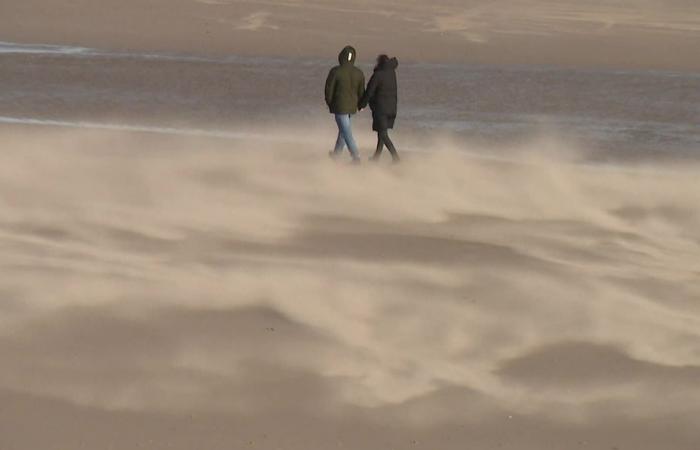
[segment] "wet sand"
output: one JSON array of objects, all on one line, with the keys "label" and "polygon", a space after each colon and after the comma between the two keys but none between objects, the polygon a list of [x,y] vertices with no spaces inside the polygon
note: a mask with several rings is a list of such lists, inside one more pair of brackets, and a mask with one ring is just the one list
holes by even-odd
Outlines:
[{"label": "wet sand", "polygon": [[[586,165],[565,143],[534,143],[507,160],[467,154],[436,139],[428,153],[405,153],[405,163],[354,166],[318,158],[320,150],[298,136],[292,140],[228,139],[1,125],[3,151],[0,156],[0,361],[0,442],[5,450],[85,448],[138,449],[324,449],[331,448],[510,449],[575,448],[696,450],[700,404],[700,221],[697,165],[652,164],[622,167]],[[318,142],[327,137],[314,134],[305,137]]]},{"label": "wet sand", "polygon": [[[332,143],[333,121],[324,104],[322,87],[329,68],[335,61],[335,53],[316,59],[227,56],[214,57],[198,53],[127,53],[102,48],[0,43],[0,75],[5,89],[0,93],[0,123],[60,124],[64,126],[164,130],[176,133],[234,136],[269,135],[279,141],[309,135],[308,143],[325,152]],[[556,136],[573,148],[583,148],[600,160],[628,162],[700,158],[700,74],[658,71],[499,65],[410,63],[402,60],[399,69],[399,118],[396,131],[402,148],[421,150],[435,134],[475,148],[488,147],[487,153],[508,158],[516,147],[528,144],[542,136]],[[374,146],[369,112],[353,116],[356,132],[362,133],[363,145]],[[372,55],[362,51],[360,66],[369,78]],[[313,139],[319,133],[325,137]]]}]

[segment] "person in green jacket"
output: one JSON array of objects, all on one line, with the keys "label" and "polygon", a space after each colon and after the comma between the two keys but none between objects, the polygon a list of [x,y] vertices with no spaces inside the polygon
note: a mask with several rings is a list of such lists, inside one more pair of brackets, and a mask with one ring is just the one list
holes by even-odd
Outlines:
[{"label": "person in green jacket", "polygon": [[339,65],[332,68],[329,73],[325,85],[325,100],[330,112],[335,115],[335,120],[338,127],[338,135],[334,150],[329,153],[333,157],[339,156],[346,144],[355,163],[360,161],[357,145],[352,134],[351,121],[351,116],[357,112],[359,101],[363,97],[365,88],[365,81],[363,72],[354,65],[356,58],[356,50],[351,46],[346,46],[339,54]]}]

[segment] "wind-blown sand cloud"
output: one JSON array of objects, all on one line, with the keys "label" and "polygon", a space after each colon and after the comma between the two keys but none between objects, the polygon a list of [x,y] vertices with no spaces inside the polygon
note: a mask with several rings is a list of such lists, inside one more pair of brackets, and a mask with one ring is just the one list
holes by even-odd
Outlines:
[{"label": "wind-blown sand cloud", "polygon": [[[664,441],[673,449],[692,449],[697,441],[700,318],[694,301],[700,297],[700,238],[695,166],[617,169],[599,168],[530,153],[510,162],[454,154],[450,149],[430,155],[412,155],[402,167],[355,167],[339,165],[272,143],[139,136],[122,133],[71,130],[63,133],[7,134],[0,170],[0,234],[3,301],[0,334],[1,435],[19,448],[110,439],[108,428],[120,434],[115,448],[130,448],[147,435],[155,448],[187,448],[192,438],[214,450],[242,440],[295,449],[347,445],[368,448],[402,447],[463,448],[465,444],[534,450],[549,442],[565,447],[584,441],[608,448],[656,449]],[[35,437],[9,430],[40,420],[56,425]],[[86,432],[69,433],[79,424]],[[659,289],[638,289],[648,283]]]}]

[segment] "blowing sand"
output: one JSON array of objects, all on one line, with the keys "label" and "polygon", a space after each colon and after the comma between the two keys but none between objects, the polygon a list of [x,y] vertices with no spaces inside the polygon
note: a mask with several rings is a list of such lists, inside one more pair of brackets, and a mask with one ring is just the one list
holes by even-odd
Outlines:
[{"label": "blowing sand", "polygon": [[[700,166],[606,167],[585,165],[562,143],[532,143],[508,161],[466,155],[437,140],[431,152],[406,155],[405,164],[354,167],[325,160],[305,145],[269,140],[223,140],[117,132],[62,131],[4,126],[0,168],[0,362],[0,449],[332,449],[574,449],[695,450],[700,439],[700,192],[696,189]],[[545,149],[556,145],[557,158]]]}]

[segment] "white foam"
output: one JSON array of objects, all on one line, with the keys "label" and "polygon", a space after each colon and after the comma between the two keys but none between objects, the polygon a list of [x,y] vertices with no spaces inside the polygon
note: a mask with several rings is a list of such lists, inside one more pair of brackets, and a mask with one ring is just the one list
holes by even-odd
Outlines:
[{"label": "white foam", "polygon": [[71,55],[92,54],[96,52],[94,49],[83,47],[67,46],[43,44],[24,44],[0,41],[0,54],[48,54]]},{"label": "white foam", "polygon": [[183,55],[163,53],[145,53],[122,51],[99,49],[84,47],[68,46],[48,44],[25,44],[0,41],[0,54],[22,54],[45,55],[51,55],[75,57],[99,57],[122,58],[154,59],[211,62],[226,62],[235,60],[235,55],[221,60],[189,55]]},{"label": "white foam", "polygon": [[83,129],[111,130],[116,131],[139,132],[163,134],[222,138],[240,140],[251,139],[269,141],[287,141],[291,139],[275,136],[267,134],[236,131],[212,130],[193,128],[183,128],[151,126],[135,124],[104,123],[84,121],[74,121],[30,118],[28,117],[18,117],[0,116],[0,124],[28,125],[72,128]]},{"label": "white foam", "polygon": [[46,55],[72,57],[94,57],[174,61],[213,63],[224,63],[249,62],[273,64],[286,63],[284,59],[268,57],[247,57],[236,55],[228,55],[217,57],[212,57],[188,54],[165,52],[151,52],[147,53],[119,50],[110,50],[85,47],[44,44],[28,44],[0,41],[0,54],[21,54]]}]

